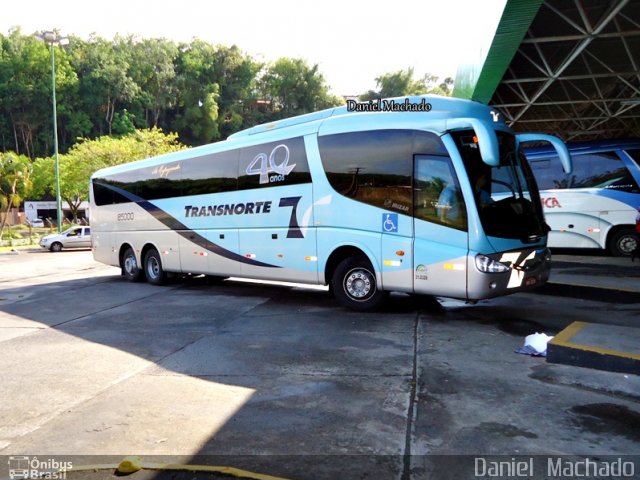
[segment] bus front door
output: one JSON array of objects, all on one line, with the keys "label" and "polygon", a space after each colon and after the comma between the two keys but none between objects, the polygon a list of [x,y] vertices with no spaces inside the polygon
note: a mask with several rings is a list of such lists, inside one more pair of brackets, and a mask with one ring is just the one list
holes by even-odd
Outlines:
[{"label": "bus front door", "polygon": [[467,274],[468,232],[466,206],[450,157],[442,155],[415,155],[414,160],[414,210],[413,289],[415,293],[447,296],[457,298],[467,298]]}]

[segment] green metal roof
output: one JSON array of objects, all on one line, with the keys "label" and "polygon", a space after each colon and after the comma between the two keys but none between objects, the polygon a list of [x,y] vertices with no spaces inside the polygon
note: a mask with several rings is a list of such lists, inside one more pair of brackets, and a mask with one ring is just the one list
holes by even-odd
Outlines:
[{"label": "green metal roof", "polygon": [[508,0],[505,7],[489,50],[485,58],[482,57],[482,52],[477,58],[466,64],[459,67],[456,76],[453,93],[454,97],[470,99],[484,103],[488,103],[504,75],[504,74],[544,0]]}]

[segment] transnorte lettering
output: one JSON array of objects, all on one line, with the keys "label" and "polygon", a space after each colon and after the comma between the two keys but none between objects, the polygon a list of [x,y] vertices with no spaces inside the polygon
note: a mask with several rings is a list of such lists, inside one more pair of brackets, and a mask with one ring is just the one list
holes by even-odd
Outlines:
[{"label": "transnorte lettering", "polygon": [[185,206],[185,217],[203,217],[229,215],[255,214],[266,213],[270,213],[272,204],[272,201],[261,201],[257,202],[253,202],[230,204],[217,205],[199,206]]}]

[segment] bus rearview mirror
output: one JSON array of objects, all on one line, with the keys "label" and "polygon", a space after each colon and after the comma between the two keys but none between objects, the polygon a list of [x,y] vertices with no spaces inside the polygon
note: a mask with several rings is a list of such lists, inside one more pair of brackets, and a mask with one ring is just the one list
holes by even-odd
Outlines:
[{"label": "bus rearview mirror", "polygon": [[494,167],[500,166],[500,158],[498,140],[494,128],[478,118],[456,118],[446,120],[446,127],[450,130],[454,129],[467,128],[471,127],[475,131],[478,141],[481,157],[485,164]]}]

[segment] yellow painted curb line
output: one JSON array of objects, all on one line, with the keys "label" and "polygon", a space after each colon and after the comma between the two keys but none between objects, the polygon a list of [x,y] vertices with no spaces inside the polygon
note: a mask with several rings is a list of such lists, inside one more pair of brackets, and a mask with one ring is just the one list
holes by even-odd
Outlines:
[{"label": "yellow painted curb line", "polygon": [[577,334],[589,325],[589,323],[577,321],[571,324],[554,337],[549,343],[558,346],[577,349],[585,351],[625,358],[633,360],[640,360],[640,355],[609,349],[576,343],[571,342],[571,339]]},{"label": "yellow painted curb line", "polygon": [[140,470],[164,470],[177,471],[200,472],[208,472],[226,474],[239,478],[255,480],[288,480],[284,478],[244,470],[233,467],[225,466],[191,465],[164,463],[152,463],[142,462],[140,457],[129,456],[124,458],[119,464],[101,464],[74,466],[66,470],[67,473],[86,471],[111,470],[116,470],[121,474],[130,474]]}]

